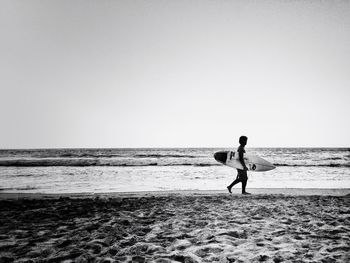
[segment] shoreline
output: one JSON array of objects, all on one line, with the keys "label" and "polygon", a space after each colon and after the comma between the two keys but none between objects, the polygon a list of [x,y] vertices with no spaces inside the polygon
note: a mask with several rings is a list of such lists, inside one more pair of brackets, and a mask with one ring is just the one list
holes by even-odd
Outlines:
[{"label": "shoreline", "polygon": [[[241,196],[241,188],[232,189],[232,194],[230,194],[225,190],[183,190],[161,191],[153,191],[107,192],[100,192],[92,193],[94,192],[74,193],[25,193],[21,192],[15,193],[8,192],[8,193],[0,191],[0,200],[17,199],[54,199],[63,197],[76,198],[115,198],[132,197],[167,196],[189,196],[212,195],[228,195]],[[345,196],[350,195],[350,188],[330,188],[326,189],[316,188],[252,188],[247,191],[253,195],[251,196],[262,195],[271,195],[294,196]]]}]

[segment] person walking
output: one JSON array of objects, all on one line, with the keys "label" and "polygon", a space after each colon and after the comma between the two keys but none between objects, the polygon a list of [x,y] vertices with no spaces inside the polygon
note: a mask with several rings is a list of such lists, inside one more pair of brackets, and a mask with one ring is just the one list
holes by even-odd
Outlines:
[{"label": "person walking", "polygon": [[237,176],[235,180],[228,186],[227,187],[229,193],[232,193],[231,190],[233,186],[240,182],[242,183],[242,194],[251,194],[247,192],[246,191],[246,187],[248,178],[247,173],[248,168],[247,167],[244,161],[244,155],[245,151],[244,147],[246,146],[248,138],[245,136],[241,136],[239,139],[240,146],[238,147],[237,151],[239,156],[239,160],[243,167],[243,171],[242,169],[237,169]]}]

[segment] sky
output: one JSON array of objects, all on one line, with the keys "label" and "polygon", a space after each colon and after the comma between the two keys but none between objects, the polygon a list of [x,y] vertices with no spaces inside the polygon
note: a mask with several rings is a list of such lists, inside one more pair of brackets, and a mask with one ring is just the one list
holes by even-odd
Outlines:
[{"label": "sky", "polygon": [[65,0],[35,1],[0,0],[0,148],[135,147],[210,147],[237,146],[239,136],[247,135],[249,147],[350,147],[350,1],[274,1],[182,0],[69,1]]}]

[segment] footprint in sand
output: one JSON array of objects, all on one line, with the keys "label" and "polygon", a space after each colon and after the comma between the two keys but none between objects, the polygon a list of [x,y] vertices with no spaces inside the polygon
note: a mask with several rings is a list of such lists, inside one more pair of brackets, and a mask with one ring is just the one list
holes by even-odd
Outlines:
[{"label": "footprint in sand", "polygon": [[222,248],[218,247],[203,247],[205,248],[201,248],[197,250],[196,250],[195,254],[200,257],[202,258],[206,258],[207,257],[211,254],[215,254],[214,255],[222,252],[223,250]]}]

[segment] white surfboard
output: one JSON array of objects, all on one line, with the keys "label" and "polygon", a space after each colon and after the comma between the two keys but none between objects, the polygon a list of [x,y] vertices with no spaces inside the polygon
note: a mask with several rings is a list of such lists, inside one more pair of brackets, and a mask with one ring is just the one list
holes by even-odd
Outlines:
[{"label": "white surfboard", "polygon": [[[258,156],[249,154],[244,154],[244,160],[247,167],[249,171],[261,171],[259,172],[268,171],[276,168],[273,164],[262,158]],[[216,152],[214,155],[215,160],[223,164],[231,167],[234,168],[243,170],[243,167],[240,161],[239,162],[239,157],[238,152],[228,151],[219,151],[221,152]]]}]

